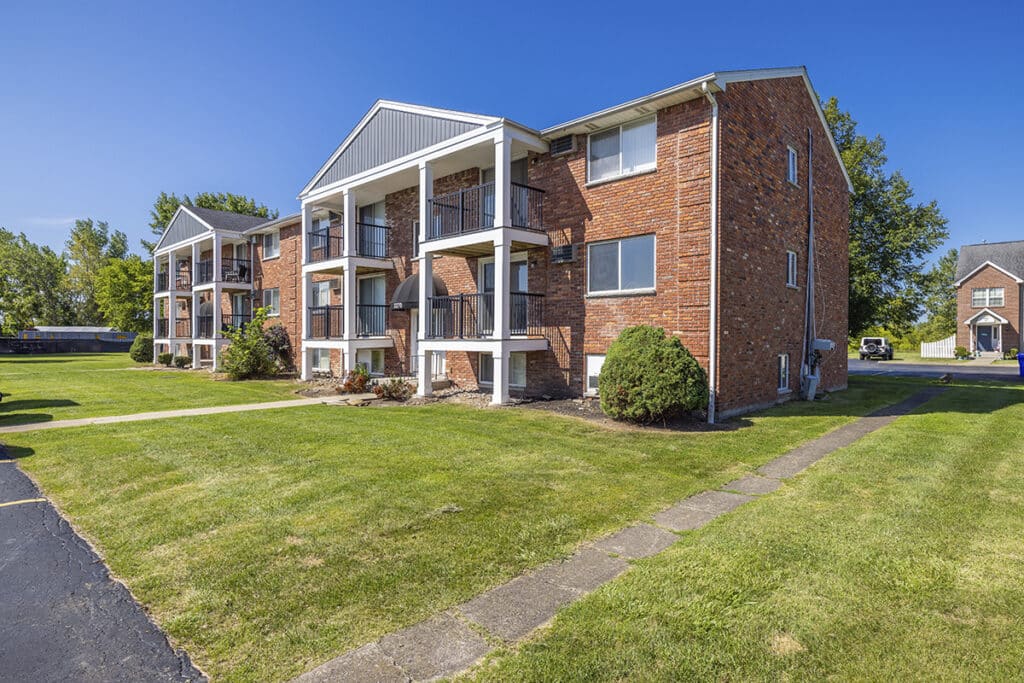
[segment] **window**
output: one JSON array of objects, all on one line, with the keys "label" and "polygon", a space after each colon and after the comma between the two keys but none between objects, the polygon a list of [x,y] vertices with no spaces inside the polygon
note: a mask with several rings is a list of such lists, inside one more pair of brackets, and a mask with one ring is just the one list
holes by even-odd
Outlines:
[{"label": "window", "polygon": [[972,307],[1000,307],[1004,305],[1004,288],[1001,287],[997,288],[976,288],[972,289]]},{"label": "window", "polygon": [[330,349],[313,349],[312,365],[312,369],[317,372],[328,373],[331,371],[330,362]]},{"label": "window", "polygon": [[787,181],[795,185],[798,183],[797,151],[792,147],[787,147]]},{"label": "window", "polygon": [[787,251],[787,267],[786,284],[790,287],[797,287],[797,254],[792,251]]},{"label": "window", "polygon": [[262,257],[264,260],[279,257],[280,255],[280,236],[278,231],[273,231],[273,232],[263,234],[263,253]]},{"label": "window", "polygon": [[385,204],[383,200],[372,204],[359,207],[359,222],[364,224],[382,226],[386,225],[385,214]]},{"label": "window", "polygon": [[649,117],[611,129],[590,135],[588,139],[588,182],[600,181],[656,169],[656,117]]},{"label": "window", "polygon": [[314,282],[312,286],[312,307],[324,307],[330,305],[330,281],[322,281],[320,282]]},{"label": "window", "polygon": [[598,384],[599,376],[605,360],[605,355],[599,355],[595,354],[586,356],[586,380],[585,395],[596,396],[598,393]]},{"label": "window", "polygon": [[[526,383],[526,352],[514,352],[510,354],[510,368],[509,385],[516,387],[525,387]],[[482,384],[493,384],[493,356],[489,353],[479,353],[480,364],[479,375],[479,382]]]},{"label": "window", "polygon": [[778,356],[778,390],[781,394],[789,391],[789,353],[785,353]]},{"label": "window", "polygon": [[263,289],[262,296],[263,306],[270,309],[268,315],[272,317],[280,315],[280,297],[279,288]]},{"label": "window", "polygon": [[588,245],[588,292],[593,293],[633,292],[654,289],[655,239],[654,235],[642,236]]},{"label": "window", "polygon": [[420,224],[417,219],[412,222],[412,252],[414,257],[419,257],[420,226]]},{"label": "window", "polygon": [[383,375],[384,371],[384,349],[358,349],[356,356],[356,364],[363,367],[372,375]]}]

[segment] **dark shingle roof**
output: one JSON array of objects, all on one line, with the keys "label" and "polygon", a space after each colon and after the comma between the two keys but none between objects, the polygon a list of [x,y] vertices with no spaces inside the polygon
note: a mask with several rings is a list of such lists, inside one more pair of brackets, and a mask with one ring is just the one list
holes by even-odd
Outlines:
[{"label": "dark shingle roof", "polygon": [[1009,241],[1003,242],[969,245],[965,245],[960,248],[956,276],[957,281],[961,280],[983,264],[989,261],[1019,278],[1024,278],[1024,241]]},{"label": "dark shingle roof", "polygon": [[189,205],[188,210],[216,229],[240,232],[267,222],[267,218],[197,207]]}]

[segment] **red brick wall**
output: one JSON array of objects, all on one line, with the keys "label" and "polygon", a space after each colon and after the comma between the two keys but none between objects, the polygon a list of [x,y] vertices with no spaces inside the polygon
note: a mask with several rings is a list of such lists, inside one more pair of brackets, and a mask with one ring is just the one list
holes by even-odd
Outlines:
[{"label": "red brick wall", "polygon": [[[968,279],[957,290],[957,344],[971,350],[970,338],[971,330],[964,322],[985,308],[989,309],[1008,320],[1010,324],[1002,326],[1002,348],[1005,352],[1012,348],[1021,349],[1021,287],[1013,279],[997,269],[990,266],[986,266]],[[1004,307],[972,307],[972,289],[989,287],[1004,287]]]},{"label": "red brick wall", "polygon": [[[817,336],[836,341],[836,351],[824,353],[822,387],[830,391],[847,386],[846,360],[848,277],[848,193],[840,167],[802,79],[790,78],[731,84],[718,97],[721,121],[720,139],[719,368],[719,410],[725,413],[778,400],[778,354],[790,354],[790,389],[798,392],[804,323],[808,242],[808,128],[813,136]],[[798,253],[798,288],[786,286],[786,251]],[[798,153],[798,181],[795,186],[787,180],[787,145]]]},{"label": "red brick wall", "polygon": [[303,304],[301,293],[301,219],[280,227],[280,256],[264,260],[262,238],[258,236],[254,249],[253,288],[253,310],[262,306],[262,290],[267,289],[280,288],[280,317],[269,319],[269,324],[279,323],[287,330],[293,350],[294,356],[297,360],[301,349],[301,308]]}]

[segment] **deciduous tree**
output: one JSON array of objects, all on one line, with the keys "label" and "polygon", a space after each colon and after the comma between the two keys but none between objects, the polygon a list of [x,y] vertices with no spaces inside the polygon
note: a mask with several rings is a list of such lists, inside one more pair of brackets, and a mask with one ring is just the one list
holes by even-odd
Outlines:
[{"label": "deciduous tree", "polygon": [[96,288],[95,293],[97,305],[105,323],[109,326],[122,331],[147,332],[152,330],[151,316],[153,301],[153,270],[151,261],[143,261],[138,255],[130,255],[126,258],[110,260],[97,274],[95,282]]}]

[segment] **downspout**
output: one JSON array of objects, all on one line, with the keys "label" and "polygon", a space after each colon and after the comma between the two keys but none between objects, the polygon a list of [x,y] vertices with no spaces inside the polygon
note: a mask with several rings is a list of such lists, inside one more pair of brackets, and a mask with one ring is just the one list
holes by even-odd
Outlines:
[{"label": "downspout", "polygon": [[709,301],[709,346],[708,365],[709,387],[708,424],[715,424],[717,383],[717,370],[718,266],[718,186],[719,106],[716,98],[705,81],[700,88],[711,106],[710,181],[710,268]]},{"label": "downspout", "polygon": [[804,326],[804,336],[801,354],[801,389],[806,399],[813,401],[820,378],[814,345],[817,333],[816,326],[815,295],[815,234],[813,194],[814,187],[813,168],[813,137],[811,129],[808,129],[808,184],[807,191],[808,213],[808,246],[806,287],[807,285]]}]

